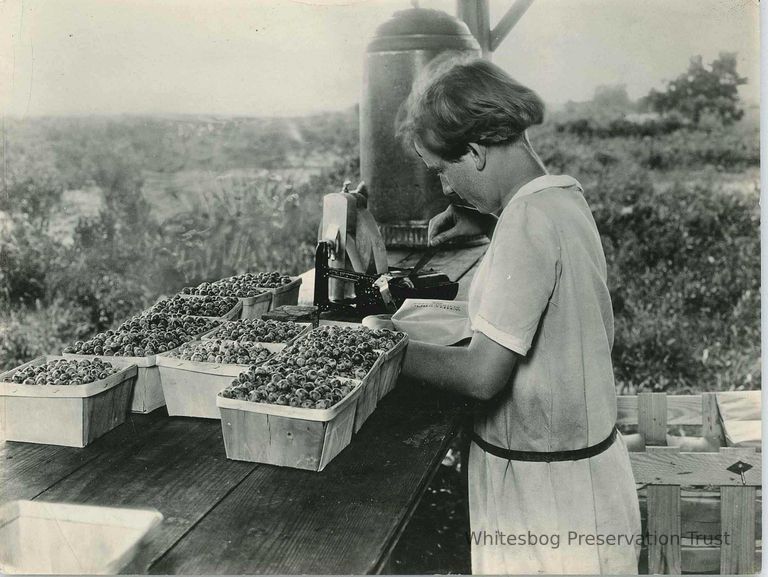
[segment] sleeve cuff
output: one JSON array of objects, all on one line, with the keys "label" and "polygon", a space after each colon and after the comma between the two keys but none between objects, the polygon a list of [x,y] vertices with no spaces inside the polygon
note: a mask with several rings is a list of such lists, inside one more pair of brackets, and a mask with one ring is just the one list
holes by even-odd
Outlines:
[{"label": "sleeve cuff", "polygon": [[502,346],[515,352],[524,357],[530,348],[530,344],[525,343],[522,339],[498,329],[485,319],[477,314],[473,320],[473,329],[483,333],[489,338]]}]

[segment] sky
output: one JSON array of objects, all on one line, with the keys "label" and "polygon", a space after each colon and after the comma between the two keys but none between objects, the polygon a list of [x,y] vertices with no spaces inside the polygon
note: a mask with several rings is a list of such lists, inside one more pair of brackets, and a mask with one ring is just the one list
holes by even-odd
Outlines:
[{"label": "sky", "polygon": [[[267,116],[296,115],[347,108],[360,100],[365,48],[376,28],[396,11],[412,7],[408,0],[0,0],[0,107],[10,116],[109,114],[196,114]],[[757,0],[536,0],[492,58],[518,80],[534,89],[550,104],[589,100],[598,85],[625,84],[632,98],[639,97],[685,71],[690,57],[700,53],[708,63],[722,51],[739,52],[739,73],[750,78],[741,95],[750,102],[759,102],[759,5]],[[421,0],[420,6],[455,13],[455,0]],[[492,23],[496,23],[513,0],[490,0]]]}]

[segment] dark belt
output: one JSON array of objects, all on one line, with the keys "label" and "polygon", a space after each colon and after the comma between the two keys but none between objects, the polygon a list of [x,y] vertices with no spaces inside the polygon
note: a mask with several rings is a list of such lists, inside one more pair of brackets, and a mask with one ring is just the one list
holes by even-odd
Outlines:
[{"label": "dark belt", "polygon": [[508,460],[542,462],[571,461],[589,458],[597,455],[608,449],[614,442],[618,432],[615,425],[608,437],[602,441],[594,445],[582,449],[548,452],[511,450],[494,445],[484,440],[473,431],[471,440],[487,453]]}]

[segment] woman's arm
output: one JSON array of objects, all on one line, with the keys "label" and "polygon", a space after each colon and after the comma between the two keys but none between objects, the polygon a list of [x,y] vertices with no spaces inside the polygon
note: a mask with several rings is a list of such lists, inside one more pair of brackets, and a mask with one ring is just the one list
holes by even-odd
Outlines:
[{"label": "woman's arm", "polygon": [[500,345],[483,334],[476,331],[468,347],[451,347],[412,341],[407,346],[403,372],[407,377],[427,383],[432,386],[464,395],[479,400],[490,400],[506,386],[514,368],[518,354]]}]

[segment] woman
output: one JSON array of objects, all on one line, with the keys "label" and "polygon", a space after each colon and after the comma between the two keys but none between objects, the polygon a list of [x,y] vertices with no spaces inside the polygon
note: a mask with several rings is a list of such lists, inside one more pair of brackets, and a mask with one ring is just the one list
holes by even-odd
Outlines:
[{"label": "woman", "polygon": [[411,92],[401,130],[430,170],[439,175],[447,193],[456,194],[476,208],[477,213],[454,205],[430,222],[430,240],[436,244],[458,235],[488,232],[492,240],[475,276],[469,294],[469,313],[474,335],[467,349],[412,342],[408,347],[403,371],[412,378],[483,401],[476,418],[469,458],[469,498],[473,573],[637,573],[640,525],[637,495],[626,446],[615,428],[616,402],[611,359],[613,320],[610,296],[606,284],[606,263],[598,231],[579,184],[573,177],[549,175],[527,138],[526,128],[543,120],[543,104],[537,95],[485,60],[458,61],[442,59],[431,65],[428,78]]}]

